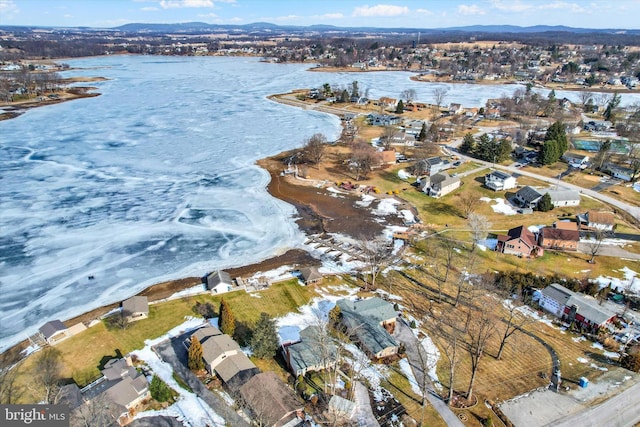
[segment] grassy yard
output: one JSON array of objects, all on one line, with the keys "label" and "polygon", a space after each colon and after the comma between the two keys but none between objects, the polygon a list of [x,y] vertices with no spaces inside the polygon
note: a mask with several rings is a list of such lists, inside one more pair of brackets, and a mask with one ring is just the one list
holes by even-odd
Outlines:
[{"label": "grassy yard", "polygon": [[[62,376],[77,383],[81,387],[89,383],[100,375],[100,370],[109,359],[125,355],[134,350],[142,348],[145,340],[159,337],[184,321],[186,316],[194,316],[192,309],[196,302],[211,302],[217,308],[222,297],[228,302],[238,322],[250,328],[254,325],[263,311],[274,317],[296,310],[300,306],[306,304],[315,293],[312,288],[301,286],[293,280],[274,284],[268,289],[259,293],[249,294],[243,291],[238,291],[216,296],[202,295],[150,305],[149,318],[132,323],[126,330],[108,328],[105,322],[101,322],[85,331],[60,343],[55,347],[62,353],[63,363]],[[34,357],[28,357],[18,368],[20,382],[26,386],[33,366]],[[25,402],[33,401],[33,397],[28,393],[24,396]]]}]

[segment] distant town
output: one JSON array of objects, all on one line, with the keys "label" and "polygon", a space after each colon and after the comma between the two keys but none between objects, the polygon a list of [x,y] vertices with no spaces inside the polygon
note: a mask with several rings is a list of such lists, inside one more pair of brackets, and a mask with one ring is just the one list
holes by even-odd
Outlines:
[{"label": "distant town", "polygon": [[[0,404],[64,404],[69,406],[71,425],[400,426],[582,425],[588,419],[593,425],[633,425],[640,421],[640,408],[634,401],[640,387],[640,150],[640,35],[579,30],[519,32],[467,30],[431,31],[280,27],[267,24],[212,27],[196,23],[171,26],[136,24],[110,29],[0,27],[0,119],[11,120],[37,107],[99,94],[89,84],[100,79],[61,78],[60,72],[73,72],[69,58],[112,55],[249,56],[273,63],[307,63],[324,83],[268,97],[273,101],[304,110],[338,115],[343,133],[333,142],[320,132],[305,139],[298,148],[257,162],[271,175],[270,194],[296,206],[305,243],[279,257],[258,264],[162,283],[119,302],[72,319],[44,319],[38,332],[0,356]],[[409,88],[394,96],[372,98],[358,80],[361,72],[410,72],[413,83],[429,86],[429,99],[421,99]],[[497,94],[480,107],[449,101],[449,84],[517,85],[510,95]],[[330,72],[354,73],[351,85],[330,83]]]}]

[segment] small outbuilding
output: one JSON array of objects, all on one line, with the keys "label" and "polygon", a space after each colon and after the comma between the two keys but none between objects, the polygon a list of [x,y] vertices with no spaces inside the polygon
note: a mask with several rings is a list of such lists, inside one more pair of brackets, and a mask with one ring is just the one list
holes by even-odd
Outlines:
[{"label": "small outbuilding", "polygon": [[147,318],[149,312],[148,301],[148,297],[144,296],[135,296],[126,300],[122,304],[122,311],[123,315],[127,318],[128,322],[131,322]]},{"label": "small outbuilding", "polygon": [[54,345],[63,340],[71,336],[67,328],[61,321],[56,319],[46,323],[41,327],[39,329],[40,334],[49,345]]},{"label": "small outbuilding", "polygon": [[300,273],[305,284],[310,285],[320,284],[323,279],[323,275],[314,267],[306,267],[301,269],[300,268]]},{"label": "small outbuilding", "polygon": [[207,290],[214,294],[229,292],[233,287],[233,282],[231,276],[226,271],[218,270],[211,273],[207,276],[206,281]]}]

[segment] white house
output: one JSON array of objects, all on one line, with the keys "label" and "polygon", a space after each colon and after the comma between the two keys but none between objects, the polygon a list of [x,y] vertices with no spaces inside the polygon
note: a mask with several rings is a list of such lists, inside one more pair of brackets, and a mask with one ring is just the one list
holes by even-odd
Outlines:
[{"label": "white house", "polygon": [[206,280],[207,290],[211,291],[211,293],[220,293],[229,292],[233,287],[233,282],[229,274],[223,270],[219,270],[213,272],[207,276]]},{"label": "white house", "polygon": [[562,286],[554,283],[543,289],[540,297],[539,304],[542,308],[558,317],[561,317],[565,306],[572,294],[569,290]]},{"label": "white house", "polygon": [[632,180],[634,173],[633,169],[617,165],[610,163],[604,164],[603,170],[605,171],[615,178],[628,182]]},{"label": "white house", "polygon": [[561,158],[568,163],[570,167],[584,169],[589,166],[589,156],[584,155],[570,152],[566,152]]},{"label": "white house", "polygon": [[424,178],[424,185],[422,189],[425,193],[432,197],[437,198],[445,196],[460,187],[461,183],[460,179],[457,177],[452,177],[445,173],[437,173],[437,174]]},{"label": "white house", "polygon": [[554,207],[573,206],[579,206],[581,200],[579,192],[574,190],[554,190],[548,189],[543,192],[549,194],[552,203]]},{"label": "white house", "polygon": [[504,172],[497,170],[495,170],[485,176],[485,186],[495,191],[501,191],[515,188],[517,184],[516,178]]}]

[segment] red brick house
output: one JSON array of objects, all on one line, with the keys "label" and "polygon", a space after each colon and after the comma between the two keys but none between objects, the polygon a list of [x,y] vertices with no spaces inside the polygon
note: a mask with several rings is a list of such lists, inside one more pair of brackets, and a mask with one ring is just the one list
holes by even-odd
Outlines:
[{"label": "red brick house", "polygon": [[536,243],[535,235],[529,230],[523,226],[510,229],[507,233],[507,235],[499,235],[496,250],[502,253],[516,255],[522,257],[527,257],[540,255],[542,251],[540,247]]}]

